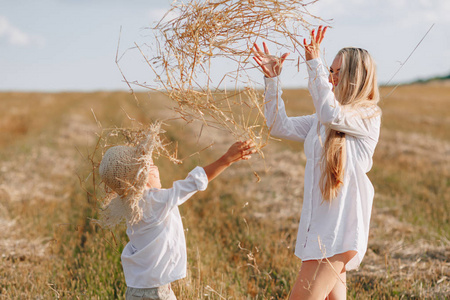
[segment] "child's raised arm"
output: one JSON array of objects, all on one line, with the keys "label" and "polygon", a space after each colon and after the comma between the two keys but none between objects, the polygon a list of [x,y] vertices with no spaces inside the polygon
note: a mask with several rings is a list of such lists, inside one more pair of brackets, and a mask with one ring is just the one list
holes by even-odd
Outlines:
[{"label": "child's raised arm", "polygon": [[213,180],[216,177],[232,164],[240,160],[246,160],[250,159],[251,155],[256,152],[253,142],[250,140],[243,142],[240,141],[233,144],[224,155],[214,162],[208,165],[203,168],[207,176],[209,181]]}]

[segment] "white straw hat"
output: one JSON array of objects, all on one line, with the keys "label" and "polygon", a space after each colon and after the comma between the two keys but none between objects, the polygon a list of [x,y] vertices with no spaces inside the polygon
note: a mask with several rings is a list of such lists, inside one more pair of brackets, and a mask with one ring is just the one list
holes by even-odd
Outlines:
[{"label": "white straw hat", "polygon": [[104,155],[99,168],[99,172],[103,182],[116,193],[121,196],[127,196],[132,191],[137,189],[141,186],[145,185],[145,181],[147,177],[146,171],[142,162],[134,147],[124,146],[115,146],[108,149]]},{"label": "white straw hat", "polygon": [[[100,223],[108,227],[113,227],[121,222],[125,219],[132,225],[140,221],[143,215],[143,209],[140,203],[144,193],[148,178],[150,172],[159,174],[157,167],[153,164],[152,155],[154,148],[159,146],[160,142],[159,136],[161,124],[157,123],[144,132],[144,136],[137,141],[136,146],[113,146],[106,151],[99,166],[99,173],[106,186],[114,192],[106,191],[108,195],[105,199],[105,207],[101,214],[102,217]],[[113,198],[116,193],[117,195]]]}]

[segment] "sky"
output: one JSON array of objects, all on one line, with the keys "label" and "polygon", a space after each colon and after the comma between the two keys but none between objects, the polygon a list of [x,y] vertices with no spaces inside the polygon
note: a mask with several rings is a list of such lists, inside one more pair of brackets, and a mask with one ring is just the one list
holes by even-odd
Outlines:
[{"label": "sky", "polygon": [[[32,91],[45,92],[119,90],[129,90],[116,63],[116,52],[121,58],[119,64],[122,71],[128,81],[151,82],[154,78],[140,53],[133,46],[153,43],[151,27],[156,24],[170,7],[171,1],[161,0],[0,0],[0,91]],[[450,74],[450,0],[320,0],[308,6],[310,12],[324,20],[317,23],[331,26],[323,43],[324,58],[330,65],[336,52],[343,47],[353,46],[367,49],[375,59],[380,83],[400,83]],[[306,87],[306,71],[298,72],[294,62],[286,62],[281,78],[285,88]],[[279,55],[285,51],[268,44],[273,53]],[[262,75],[255,71],[255,81]],[[223,69],[220,65],[216,67],[219,74]]]}]

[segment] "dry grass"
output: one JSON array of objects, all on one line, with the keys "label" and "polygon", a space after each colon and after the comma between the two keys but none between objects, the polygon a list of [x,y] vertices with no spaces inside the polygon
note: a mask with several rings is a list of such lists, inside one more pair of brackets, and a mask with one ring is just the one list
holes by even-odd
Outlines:
[{"label": "dry grass", "polygon": [[[317,1],[305,1],[291,0],[283,1],[267,0],[249,1],[222,0],[220,1],[190,1],[186,2],[174,1],[169,11],[149,33],[156,37],[152,45],[136,46],[143,56],[150,71],[154,73],[156,79],[151,83],[130,82],[124,77],[129,86],[136,85],[154,91],[158,91],[167,96],[178,116],[187,122],[201,121],[206,126],[224,130],[238,139],[252,139],[259,149],[267,144],[269,133],[264,124],[263,103],[261,94],[256,89],[257,85],[247,73],[257,65],[253,62],[251,49],[256,41],[265,40],[299,55],[298,64],[304,61],[302,47],[302,33],[309,32],[310,22],[321,20],[308,12],[307,7]],[[233,66],[219,75],[218,69],[224,65]],[[229,81],[233,82],[232,91],[223,88]],[[120,58],[118,52],[116,61],[120,69]]]},{"label": "dry grass", "polygon": [[[104,128],[115,126],[128,127],[133,125],[126,113],[143,124],[162,116],[171,118],[173,111],[165,107],[166,99],[157,94],[139,94],[139,107],[131,95],[124,93],[54,94],[0,93],[0,109],[3,113],[1,127],[0,178],[0,245],[2,263],[0,267],[0,299],[102,299],[123,298],[125,286],[120,264],[120,252],[127,240],[123,229],[115,232],[103,231],[89,220],[97,217],[97,202],[80,187],[77,174],[84,176],[91,171],[87,155],[94,149],[99,130],[91,112],[91,107]],[[449,224],[450,200],[449,164],[450,126],[445,117],[450,114],[446,97],[450,91],[449,86],[405,86],[397,89],[393,95],[381,103],[384,113],[381,139],[375,155],[374,169],[368,174],[375,186],[376,192],[368,252],[359,271],[349,273],[349,299],[445,299],[449,296],[450,260]],[[305,158],[300,143],[271,141],[264,151],[265,159],[256,156],[250,161],[237,164],[216,179],[206,191],[198,194],[181,207],[188,245],[188,277],[174,284],[174,288],[180,299],[286,299],[301,263],[293,254],[301,205]],[[182,165],[175,165],[162,157],[155,161],[160,166],[163,186],[183,177],[196,165],[204,165],[216,158],[234,141],[234,137],[195,121],[187,126],[179,120],[166,125],[168,140],[178,141],[178,157],[184,159]],[[310,97],[305,91],[289,90],[284,93],[289,114],[313,113]],[[190,155],[215,142],[213,147],[194,155]],[[253,170],[258,172],[261,182],[257,183]]]}]

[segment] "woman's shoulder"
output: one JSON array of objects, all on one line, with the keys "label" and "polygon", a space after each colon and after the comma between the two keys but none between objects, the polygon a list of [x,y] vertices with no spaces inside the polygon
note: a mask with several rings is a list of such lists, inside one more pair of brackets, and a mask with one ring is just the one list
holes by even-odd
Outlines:
[{"label": "woman's shoulder", "polygon": [[342,105],[342,110],[343,112],[354,116],[358,116],[364,119],[381,118],[382,112],[381,108],[377,105]]}]

